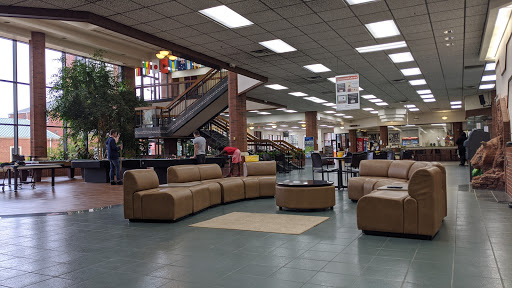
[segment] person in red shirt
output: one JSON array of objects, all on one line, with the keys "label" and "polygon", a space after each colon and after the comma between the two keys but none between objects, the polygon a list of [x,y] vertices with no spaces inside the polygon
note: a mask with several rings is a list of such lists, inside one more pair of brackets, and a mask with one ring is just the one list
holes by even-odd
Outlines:
[{"label": "person in red shirt", "polygon": [[231,177],[233,174],[234,168],[237,167],[238,175],[239,178],[240,176],[240,164],[242,160],[241,157],[241,152],[238,148],[226,146],[226,147],[221,148],[221,151],[219,155],[216,156],[228,155],[232,155],[230,174],[226,177]]}]

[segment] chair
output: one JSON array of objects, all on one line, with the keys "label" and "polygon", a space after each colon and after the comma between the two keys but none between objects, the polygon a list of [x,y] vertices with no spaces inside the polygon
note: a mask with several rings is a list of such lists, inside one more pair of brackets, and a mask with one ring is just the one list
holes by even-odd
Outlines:
[{"label": "chair", "polygon": [[347,184],[348,182],[348,174],[351,174],[351,177],[358,176],[359,172],[359,165],[362,160],[367,160],[368,153],[366,152],[362,152],[358,153],[354,153],[352,156],[352,160],[350,165],[347,169],[343,171],[346,175]]},{"label": "chair", "polygon": [[367,160],[370,160],[379,159],[374,157],[376,157],[376,153],[372,151],[371,151],[369,152],[368,152],[367,156]]},{"label": "chair", "polygon": [[322,180],[324,180],[324,173],[327,173],[327,179],[329,182],[329,173],[336,173],[340,170],[336,168],[334,168],[328,169],[330,168],[325,169],[323,168],[323,164],[322,159],[319,153],[312,153],[311,155],[312,161],[313,181],[315,172],[318,173],[322,173]]},{"label": "chair", "polygon": [[390,160],[395,160],[395,152],[393,151],[388,151],[387,154],[387,158],[385,159]]},{"label": "chair", "polygon": [[412,154],[413,156],[413,151],[409,150],[401,150],[400,155],[400,159],[403,160],[409,159],[413,159]]}]

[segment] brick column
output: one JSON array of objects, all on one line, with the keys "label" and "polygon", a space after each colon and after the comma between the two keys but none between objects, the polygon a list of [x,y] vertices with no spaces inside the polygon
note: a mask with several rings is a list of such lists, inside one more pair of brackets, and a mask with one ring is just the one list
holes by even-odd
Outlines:
[{"label": "brick column", "polygon": [[134,92],[135,90],[135,82],[136,84],[135,77],[135,69],[131,67],[123,66],[122,69],[122,74],[121,76],[122,78],[128,85]]},{"label": "brick column", "polygon": [[512,147],[506,147],[505,150],[505,165],[506,185],[506,191],[511,197],[512,195]]},{"label": "brick column", "polygon": [[47,158],[46,111],[46,88],[45,65],[45,34],[38,32],[31,32],[31,39],[29,42],[29,49],[30,90],[30,119],[31,123],[30,127],[31,135],[31,144],[30,155],[40,158]]},{"label": "brick column", "polygon": [[382,142],[381,146],[380,144],[380,149],[386,148],[388,145],[388,126],[380,126],[380,138]]},{"label": "brick column", "polygon": [[305,112],[306,132],[306,137],[314,137],[314,151],[318,150],[318,136],[317,115],[317,111],[309,111]]},{"label": "brick column", "polygon": [[164,157],[168,157],[172,155],[178,156],[177,155],[178,151],[177,142],[178,139],[172,138],[164,138],[163,144],[164,148]]},{"label": "brick column", "polygon": [[349,140],[350,144],[349,148],[349,152],[353,152],[351,153],[357,152],[357,143],[356,130],[352,129],[353,130],[349,130]]},{"label": "brick column", "polygon": [[463,131],[462,124],[462,122],[454,122],[453,125],[453,133],[454,141],[456,141]]},{"label": "brick column", "polygon": [[240,149],[240,151],[245,152],[247,151],[247,122],[246,99],[246,95],[244,94],[238,95],[237,77],[237,73],[231,72],[231,70],[228,74],[228,94],[229,114],[230,136],[230,146]]}]

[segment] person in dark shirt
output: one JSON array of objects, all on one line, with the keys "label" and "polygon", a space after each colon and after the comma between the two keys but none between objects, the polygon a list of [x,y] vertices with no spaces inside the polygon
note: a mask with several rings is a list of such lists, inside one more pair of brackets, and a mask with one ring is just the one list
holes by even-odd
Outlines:
[{"label": "person in dark shirt", "polygon": [[464,143],[467,139],[466,133],[464,132],[463,131],[456,141],[456,143],[458,146],[458,150],[460,161],[460,166],[464,166],[466,161],[466,149],[464,145]]},{"label": "person in dark shirt", "polygon": [[[118,140],[120,135],[118,134],[116,130],[112,129],[109,134],[110,135],[106,141],[107,155],[108,160],[109,158],[110,164],[110,181],[111,185],[122,185],[123,183],[121,179],[120,170],[120,150],[122,149],[122,145],[118,147],[116,143]],[[117,177],[117,182],[115,181],[115,177]]]}]

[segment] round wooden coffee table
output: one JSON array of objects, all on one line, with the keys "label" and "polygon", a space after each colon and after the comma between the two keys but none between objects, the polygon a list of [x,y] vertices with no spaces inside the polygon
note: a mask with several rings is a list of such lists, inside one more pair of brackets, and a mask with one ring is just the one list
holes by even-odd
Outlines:
[{"label": "round wooden coffee table", "polygon": [[276,195],[275,193],[276,204],[281,211],[282,208],[297,209],[320,209],[333,208],[335,205],[335,187],[332,182],[320,180],[285,180],[277,183],[276,188]]}]

